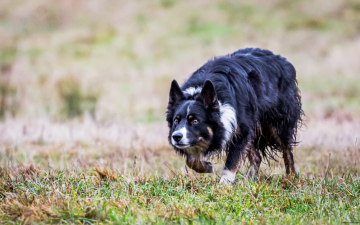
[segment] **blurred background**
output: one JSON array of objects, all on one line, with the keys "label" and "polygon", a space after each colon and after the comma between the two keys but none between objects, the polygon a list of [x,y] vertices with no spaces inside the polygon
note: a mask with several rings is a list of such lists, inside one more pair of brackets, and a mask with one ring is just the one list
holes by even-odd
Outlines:
[{"label": "blurred background", "polygon": [[[193,72],[214,56],[229,54],[241,48],[256,47],[268,49],[287,58],[296,68],[298,81],[302,96],[306,125],[299,132],[298,138],[301,142],[295,151],[297,167],[304,173],[323,172],[331,155],[331,165],[334,172],[357,171],[356,159],[360,156],[359,144],[360,134],[360,0],[313,0],[272,0],[240,1],[224,0],[214,1],[198,0],[194,1],[164,0],[153,1],[67,0],[57,1],[35,0],[31,1],[1,0],[0,5],[0,152],[2,160],[16,164],[33,163],[42,167],[66,168],[71,165],[75,168],[87,168],[95,165],[106,166],[125,174],[138,161],[139,171],[167,173],[169,169],[180,170],[184,165],[182,158],[176,155],[167,142],[167,125],[164,121],[170,83],[175,78],[182,84]],[[272,172],[274,167],[262,166]]]}]

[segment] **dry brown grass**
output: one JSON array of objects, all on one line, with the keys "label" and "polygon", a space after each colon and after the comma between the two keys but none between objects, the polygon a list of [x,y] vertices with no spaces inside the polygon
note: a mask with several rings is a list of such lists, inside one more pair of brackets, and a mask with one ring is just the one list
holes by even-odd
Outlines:
[{"label": "dry brown grass", "polygon": [[[127,174],[134,174],[138,173],[149,174],[159,173],[166,176],[179,172],[183,172],[185,164],[184,160],[174,152],[167,140],[167,127],[163,123],[148,125],[136,126],[120,124],[114,124],[108,126],[85,123],[55,123],[40,121],[34,121],[24,124],[13,121],[7,123],[0,126],[3,135],[0,147],[2,154],[2,163],[12,163],[8,166],[18,166],[34,163],[41,168],[58,169],[74,169],[78,171],[86,171],[96,167],[100,176],[107,176],[114,179],[107,169],[116,173]],[[306,126],[302,127],[298,134],[299,146],[294,150],[296,166],[301,173],[324,175],[330,153],[330,171],[334,174],[342,174],[350,171],[355,172],[359,170],[360,144],[355,142],[357,138],[359,143],[360,118],[341,113],[334,113],[330,116],[319,116],[306,117]],[[278,172],[284,172],[281,159],[280,164],[275,162],[270,165],[262,165],[260,169],[267,173]],[[39,135],[32,135],[24,134],[21,125]],[[223,164],[222,160],[214,162],[219,173]]]}]

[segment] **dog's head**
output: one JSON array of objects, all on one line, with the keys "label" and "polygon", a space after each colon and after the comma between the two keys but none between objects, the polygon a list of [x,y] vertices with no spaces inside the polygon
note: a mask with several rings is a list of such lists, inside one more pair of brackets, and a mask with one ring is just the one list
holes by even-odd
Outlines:
[{"label": "dog's head", "polygon": [[178,151],[183,154],[192,156],[198,158],[205,155],[210,146],[213,145],[214,140],[221,129],[220,115],[219,104],[215,90],[212,82],[208,80],[205,82],[200,93],[194,93],[190,94],[182,91],[175,79],[172,83],[169,96],[169,101],[167,109],[167,121],[170,129],[168,138],[171,145]]}]

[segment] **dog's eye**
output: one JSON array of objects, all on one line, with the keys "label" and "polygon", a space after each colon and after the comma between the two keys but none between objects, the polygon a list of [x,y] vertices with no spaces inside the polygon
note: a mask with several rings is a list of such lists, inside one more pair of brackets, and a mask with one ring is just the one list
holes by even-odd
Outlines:
[{"label": "dog's eye", "polygon": [[178,119],[175,119],[174,122],[176,124],[178,124],[179,120],[178,122]]},{"label": "dog's eye", "polygon": [[193,124],[197,124],[199,121],[196,119],[192,120],[192,122]]}]

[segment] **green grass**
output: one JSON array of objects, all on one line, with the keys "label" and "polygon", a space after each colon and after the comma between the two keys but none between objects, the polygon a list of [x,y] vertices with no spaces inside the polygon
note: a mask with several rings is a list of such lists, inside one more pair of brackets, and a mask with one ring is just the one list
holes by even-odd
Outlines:
[{"label": "green grass", "polygon": [[5,169],[1,169],[0,196],[0,219],[6,223],[30,223],[34,222],[53,223],[77,223],[92,224],[99,223],[122,224],[165,224],[169,223],[184,224],[232,224],[236,223],[255,224],[325,224],[338,224],[344,222],[355,222],[360,220],[360,178],[354,175],[347,175],[325,178],[321,177],[309,179],[303,176],[286,178],[282,175],[262,175],[254,182],[242,182],[242,177],[238,174],[238,180],[232,188],[224,187],[218,185],[219,178],[214,175],[197,176],[178,174],[166,179],[156,176],[113,174],[109,171],[97,168],[88,172],[77,172],[69,170],[61,171],[40,171],[32,166],[19,168],[19,173],[11,173]]}]

